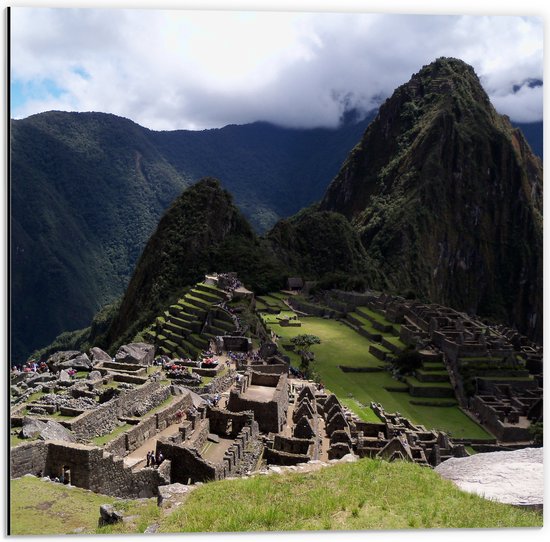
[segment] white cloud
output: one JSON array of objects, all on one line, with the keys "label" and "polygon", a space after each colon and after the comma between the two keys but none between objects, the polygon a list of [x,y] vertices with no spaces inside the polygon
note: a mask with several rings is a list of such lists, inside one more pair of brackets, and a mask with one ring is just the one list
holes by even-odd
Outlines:
[{"label": "white cloud", "polygon": [[366,110],[373,107],[423,66],[439,56],[458,56],[473,65],[497,109],[515,120],[542,119],[542,90],[525,87],[515,94],[512,87],[530,78],[542,79],[542,21],[535,18],[495,16],[443,16],[360,14],[127,10],[68,10],[15,8],[12,15],[12,79],[39,85],[47,78],[64,91],[58,98],[51,95],[24,103],[11,114],[18,118],[47,109],[92,110],[119,114],[154,129],[201,128],[264,120],[295,126],[334,126],[338,121],[347,103]]}]

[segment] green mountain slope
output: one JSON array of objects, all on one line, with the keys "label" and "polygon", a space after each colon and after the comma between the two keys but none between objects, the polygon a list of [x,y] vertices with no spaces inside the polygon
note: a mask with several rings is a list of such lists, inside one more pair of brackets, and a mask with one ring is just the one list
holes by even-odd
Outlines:
[{"label": "green mountain slope", "polygon": [[348,123],[337,129],[298,130],[281,128],[265,123],[202,131],[152,132],[124,118],[100,113],[47,112],[11,123],[12,323],[12,347],[14,360],[26,356],[32,350],[49,342],[61,331],[83,327],[100,307],[122,294],[146,242],[164,211],[186,186],[205,176],[216,176],[235,196],[235,201],[257,230],[264,231],[281,217],[291,215],[320,197],[350,150],[364,131],[372,117],[358,123]]},{"label": "green mountain slope", "polygon": [[132,339],[135,334],[153,322],[158,315],[181,296],[185,288],[201,280],[205,273],[216,271],[236,271],[245,284],[258,292],[278,288],[282,279],[282,271],[265,245],[259,240],[246,220],[235,206],[229,193],[223,189],[217,180],[207,177],[185,191],[174,202],[161,220],[155,232],[148,241],[113,321],[106,335],[105,346],[109,347]]},{"label": "green mountain slope", "polygon": [[440,59],[422,69],[388,99],[327,190],[319,208],[345,214],[359,234],[366,251],[383,278],[376,286],[403,293],[409,290],[426,299],[483,316],[491,316],[515,326],[538,341],[542,338],[542,163],[533,154],[520,131],[513,128],[507,119],[496,113],[472,68],[457,59]]},{"label": "green mountain slope", "polygon": [[181,175],[163,158],[146,137],[142,128],[132,122],[109,115],[71,114],[51,112],[12,122],[11,143],[11,208],[12,346],[15,356],[24,355],[32,348],[50,341],[59,331],[84,327],[100,307],[120,294],[125,285],[145,242],[156,225],[159,216],[173,198],[190,181]]}]

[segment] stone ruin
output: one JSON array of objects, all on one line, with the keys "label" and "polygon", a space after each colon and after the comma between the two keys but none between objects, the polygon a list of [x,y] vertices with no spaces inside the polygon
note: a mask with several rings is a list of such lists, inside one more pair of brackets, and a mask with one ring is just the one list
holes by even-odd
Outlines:
[{"label": "stone ruin", "polygon": [[[258,470],[263,465],[296,465],[318,460],[336,460],[349,455],[411,461],[431,468],[450,458],[467,456],[463,442],[453,441],[444,433],[413,424],[398,413],[386,413],[379,404],[370,405],[380,421],[363,422],[342,405],[336,396],[319,391],[314,383],[289,379],[289,363],[273,345],[265,344],[258,354],[249,355],[249,342],[232,335],[233,342],[219,345],[244,351],[236,361],[237,373],[232,370],[222,374],[218,368],[205,368],[203,376],[213,378],[209,384],[178,377],[162,383],[160,374],[147,374],[154,360],[155,348],[142,342],[123,346],[113,358],[96,347],[86,353],[62,352],[50,357],[47,364],[55,373],[12,375],[12,400],[11,427],[31,441],[11,449],[11,477],[29,473],[68,479],[71,484],[105,494],[129,498],[158,496],[160,487],[172,484],[190,484],[244,475]],[[542,351],[503,327],[488,332],[478,321],[444,307],[422,304],[388,296],[370,294],[366,297],[347,295],[343,304],[362,303],[384,314],[390,322],[400,323],[400,339],[407,344],[421,346],[425,359],[442,360],[458,380],[460,364],[470,356],[520,356],[524,362],[519,369],[542,375]],[[542,420],[542,393],[536,375],[533,386],[483,379],[469,406],[500,440],[526,440],[530,422]],[[154,454],[162,453],[164,460],[159,467],[147,467],[136,452],[154,439]],[[124,431],[99,447],[91,441],[125,425]],[[67,371],[73,368],[87,372],[87,377],[74,380]],[[209,401],[212,395],[224,394],[224,400],[216,406]],[[172,362],[186,368],[192,359]],[[32,401],[27,401],[32,394],[40,395]]]},{"label": "stone ruin", "polygon": [[[333,304],[338,303],[341,311],[353,311],[359,306],[366,306],[384,316],[389,322],[400,324],[399,337],[402,342],[420,351],[423,360],[429,362],[442,360],[453,385],[453,392],[461,408],[468,411],[502,443],[527,443],[533,439],[528,429],[532,422],[542,421],[543,373],[543,347],[534,344],[516,331],[501,325],[489,325],[456,310],[435,304],[426,304],[389,295],[372,292],[357,294],[342,292],[332,292]],[[391,350],[391,343],[382,343]]]}]

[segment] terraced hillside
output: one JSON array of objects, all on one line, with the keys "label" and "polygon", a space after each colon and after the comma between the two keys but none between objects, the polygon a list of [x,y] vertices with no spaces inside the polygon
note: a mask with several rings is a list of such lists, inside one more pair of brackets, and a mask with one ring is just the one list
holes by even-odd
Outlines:
[{"label": "terraced hillside", "polygon": [[321,344],[312,347],[315,357],[313,368],[327,388],[338,396],[341,401],[364,420],[378,421],[369,406],[371,401],[382,404],[387,411],[399,412],[416,423],[446,431],[455,438],[476,439],[489,439],[493,437],[459,409],[449,379],[447,371],[441,360],[427,356],[415,377],[409,377],[403,382],[395,379],[387,368],[388,363],[408,346],[399,339],[400,325],[388,321],[383,314],[366,306],[362,306],[347,314],[346,318],[340,320],[318,317],[299,315],[300,327],[280,325],[278,316],[293,317],[288,311],[273,315],[265,311],[258,311],[265,325],[279,337],[279,344],[295,366],[299,367],[299,356],[293,350],[289,339],[300,334],[313,334],[321,337]]},{"label": "terraced hillside", "polygon": [[202,351],[209,349],[210,340],[218,335],[224,335],[236,329],[231,315],[218,304],[228,298],[226,292],[216,287],[202,283],[198,283],[175,304],[171,305],[167,311],[156,319],[155,324],[151,330],[146,333],[148,339],[153,341],[157,347],[159,353],[174,357],[182,357],[194,359],[198,359]]}]

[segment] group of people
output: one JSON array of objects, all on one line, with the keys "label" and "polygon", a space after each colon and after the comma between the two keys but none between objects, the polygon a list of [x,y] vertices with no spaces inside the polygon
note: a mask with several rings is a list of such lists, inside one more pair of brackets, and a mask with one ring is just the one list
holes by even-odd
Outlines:
[{"label": "group of people", "polygon": [[148,452],[146,457],[147,461],[146,467],[157,467],[161,465],[164,459],[162,452],[160,451],[157,452],[156,457],[154,451],[150,451],[152,452]]},{"label": "group of people", "polygon": [[12,364],[12,373],[16,375],[22,372],[27,373],[33,372],[38,373],[44,373],[49,372],[49,368],[47,364],[43,361],[39,363],[34,360],[30,360],[23,364],[17,365],[19,364]]}]

